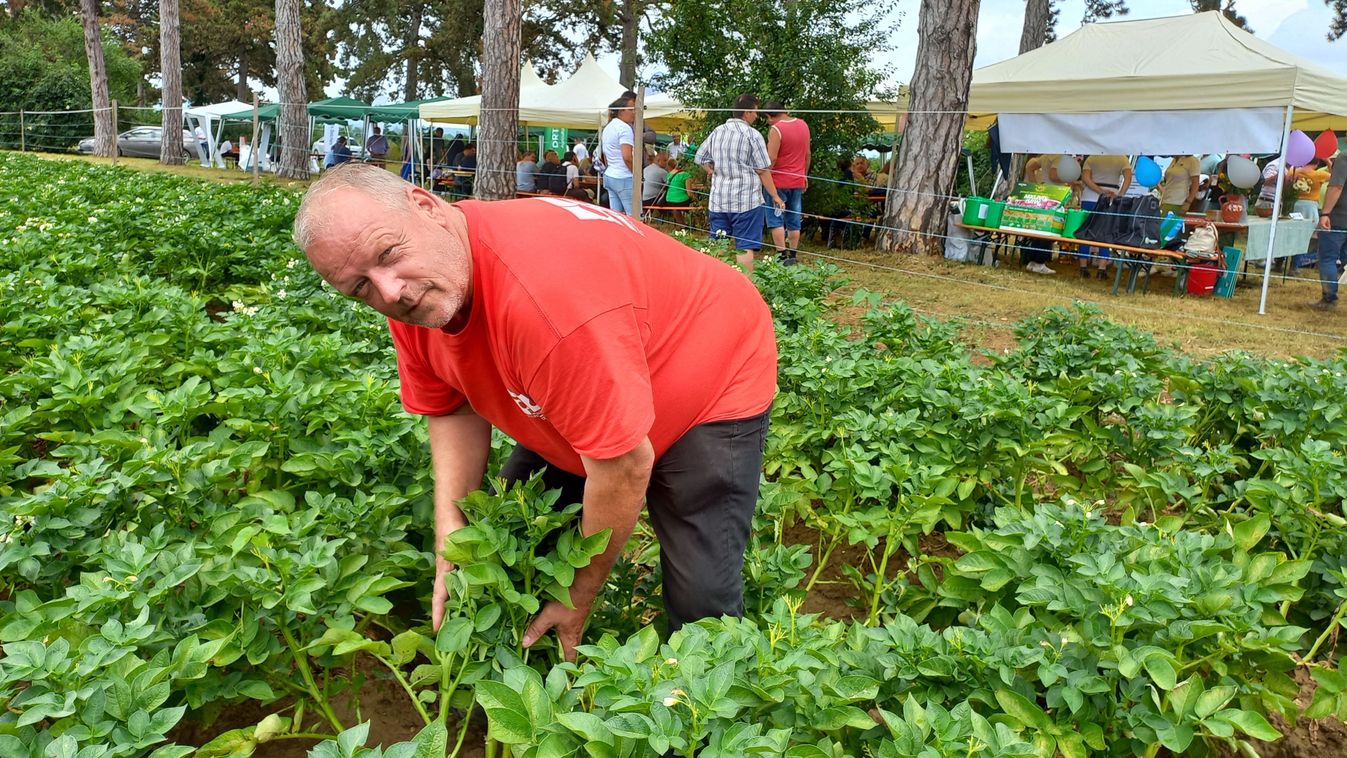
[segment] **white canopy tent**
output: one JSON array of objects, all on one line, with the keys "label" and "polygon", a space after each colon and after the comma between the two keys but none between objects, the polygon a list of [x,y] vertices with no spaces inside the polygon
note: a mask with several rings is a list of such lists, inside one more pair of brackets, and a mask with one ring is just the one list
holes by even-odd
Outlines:
[{"label": "white canopy tent", "polygon": [[[555,85],[548,85],[526,64],[521,71],[521,81],[518,120],[525,125],[588,129],[600,128],[606,121],[609,105],[627,89],[600,68],[593,56],[587,54],[575,72],[567,79]],[[422,120],[456,123],[477,124],[481,106],[480,95],[422,105],[420,111]],[[683,107],[671,97],[658,95],[646,97],[646,123],[655,128],[679,120]]]},{"label": "white canopy tent", "polygon": [[223,117],[244,110],[251,109],[253,105],[236,100],[209,105],[184,108],[184,117],[191,126],[199,127],[207,136],[209,155],[208,162],[219,167],[224,168],[223,159],[219,156],[217,147],[224,121]]},{"label": "white canopy tent", "polygon": [[[1287,52],[1240,29],[1216,11],[1174,17],[1088,24],[1062,39],[1012,59],[974,71],[969,104],[969,123],[986,124],[994,117],[999,123],[1002,151],[1013,153],[1143,154],[1284,153],[1291,129],[1347,129],[1347,78]],[[1269,249],[1274,245],[1284,171],[1279,173]],[[1264,313],[1272,256],[1266,258],[1259,312]]]},{"label": "white canopy tent", "polygon": [[997,114],[1003,147],[1007,152],[1036,152],[1192,154],[1223,152],[1273,152],[1279,150],[1288,117],[1294,128],[1313,130],[1347,127],[1347,77],[1306,61],[1244,31],[1216,11],[1175,17],[1089,24],[1062,39],[1025,54],[974,71],[968,111],[975,116]]}]

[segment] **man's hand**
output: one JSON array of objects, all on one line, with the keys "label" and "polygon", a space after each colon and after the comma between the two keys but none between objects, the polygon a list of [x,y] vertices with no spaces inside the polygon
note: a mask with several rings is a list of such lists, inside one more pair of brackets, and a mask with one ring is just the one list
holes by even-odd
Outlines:
[{"label": "man's hand", "polygon": [[1326,214],[1321,214],[1318,223],[1319,228],[1325,231],[1331,231],[1331,222],[1329,216]]},{"label": "man's hand", "polygon": [[454,568],[453,564],[442,557],[436,556],[436,568],[431,600],[432,628],[437,633],[443,621],[448,594],[446,582],[447,576]]},{"label": "man's hand", "polygon": [[573,600],[574,610],[556,601],[550,601],[545,604],[526,630],[523,640],[524,647],[530,648],[550,630],[555,629],[565,660],[572,662],[576,660],[576,647],[580,644],[583,630],[592,605],[592,598],[589,602],[578,603]]},{"label": "man's hand", "polygon": [[779,194],[775,194],[773,197],[773,205],[779,210],[783,210],[785,207],[785,203],[784,199],[779,196]]}]

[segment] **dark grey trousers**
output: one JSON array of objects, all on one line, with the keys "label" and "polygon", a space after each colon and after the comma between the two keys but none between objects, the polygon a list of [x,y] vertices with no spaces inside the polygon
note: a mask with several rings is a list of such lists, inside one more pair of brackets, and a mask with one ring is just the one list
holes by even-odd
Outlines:
[{"label": "dark grey trousers", "polygon": [[[687,432],[655,463],[647,492],[647,510],[660,544],[664,602],[670,632],[700,618],[743,615],[743,570],[744,554],[756,504],[771,409],[756,417],[699,424]],[[531,450],[518,445],[500,470],[507,487],[542,470],[545,487],[562,490],[559,506],[583,501],[585,478],[552,466]]]}]

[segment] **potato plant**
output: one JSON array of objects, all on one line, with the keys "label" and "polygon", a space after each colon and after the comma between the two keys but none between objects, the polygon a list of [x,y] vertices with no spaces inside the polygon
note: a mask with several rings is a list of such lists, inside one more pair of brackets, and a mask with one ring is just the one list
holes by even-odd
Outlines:
[{"label": "potato plant", "polygon": [[[563,598],[576,570],[603,548],[603,537],[579,538],[575,509],[535,483],[474,494],[465,505],[474,524],[450,540],[452,602],[445,625],[429,629],[431,481],[424,421],[401,412],[387,325],[320,282],[288,240],[298,195],[0,153],[0,489],[0,756],[244,756],[271,742],[309,745],[317,758],[427,758],[463,752],[472,715],[485,712],[493,755],[1071,756],[1252,751],[1250,740],[1279,736],[1267,720],[1347,717],[1347,685],[1337,661],[1347,605],[1345,359],[1277,361],[1236,353],[1199,361],[1083,307],[1049,309],[1017,326],[1017,348],[982,356],[963,343],[959,324],[935,322],[870,292],[842,299],[837,268],[764,265],[753,275],[777,320],[781,365],[760,501],[745,563],[746,618],[703,620],[671,636],[659,633],[659,549],[647,527],[634,533],[594,610],[580,661],[560,664],[554,648],[521,649],[520,633],[542,601]],[[400,696],[425,727],[402,744],[372,747],[356,701],[365,674]],[[822,581],[842,581],[853,603],[830,618],[800,611]],[[1303,714],[1295,703],[1295,669],[1306,669],[1317,687]],[[255,723],[219,725],[247,702],[262,710]],[[510,445],[494,438],[492,472]],[[210,735],[188,745],[186,722]],[[723,247],[684,237],[712,256]]]}]

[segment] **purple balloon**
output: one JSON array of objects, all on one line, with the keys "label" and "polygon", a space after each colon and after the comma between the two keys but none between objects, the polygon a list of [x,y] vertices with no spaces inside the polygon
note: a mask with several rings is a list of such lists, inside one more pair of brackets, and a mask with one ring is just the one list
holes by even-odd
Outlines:
[{"label": "purple balloon", "polygon": [[1285,155],[1285,161],[1289,166],[1296,167],[1306,166],[1315,156],[1315,146],[1313,140],[1301,130],[1296,130],[1290,134]]}]

